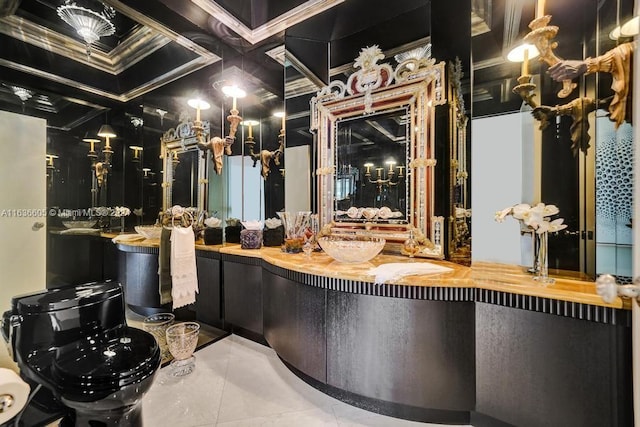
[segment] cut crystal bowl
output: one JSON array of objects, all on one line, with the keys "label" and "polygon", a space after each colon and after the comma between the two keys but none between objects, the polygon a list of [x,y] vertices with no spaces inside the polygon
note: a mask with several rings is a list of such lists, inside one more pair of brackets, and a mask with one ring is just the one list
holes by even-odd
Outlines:
[{"label": "cut crystal bowl", "polygon": [[386,242],[385,239],[377,237],[353,235],[354,236],[325,236],[320,238],[318,242],[321,247],[327,254],[338,262],[347,263],[362,263],[371,260],[381,252]]}]

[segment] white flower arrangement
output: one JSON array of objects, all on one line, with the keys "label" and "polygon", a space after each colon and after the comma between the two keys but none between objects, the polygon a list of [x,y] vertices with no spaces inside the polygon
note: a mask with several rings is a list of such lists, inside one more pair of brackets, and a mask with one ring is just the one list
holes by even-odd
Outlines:
[{"label": "white flower arrangement", "polygon": [[551,220],[550,217],[559,213],[559,209],[554,205],[546,205],[542,202],[534,206],[527,204],[520,204],[506,208],[495,213],[495,220],[500,223],[504,221],[506,217],[510,215],[537,233],[540,234],[547,232],[557,232],[568,227],[562,218]]},{"label": "white flower arrangement", "polygon": [[265,220],[265,225],[267,229],[274,229],[282,225],[282,221],[280,219],[276,218],[269,218]]},{"label": "white flower arrangement", "polygon": [[207,227],[214,228],[220,228],[222,223],[222,220],[218,218],[214,217],[209,217],[204,220],[204,222]]},{"label": "white flower arrangement", "polygon": [[262,230],[263,228],[263,222],[258,220],[254,220],[252,221],[241,221],[241,222],[245,229],[250,230]]}]

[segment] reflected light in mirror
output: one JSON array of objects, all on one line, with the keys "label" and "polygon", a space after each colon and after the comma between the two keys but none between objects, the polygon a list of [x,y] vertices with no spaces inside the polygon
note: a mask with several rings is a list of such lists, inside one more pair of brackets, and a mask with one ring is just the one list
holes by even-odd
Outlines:
[{"label": "reflected light in mirror", "polygon": [[100,137],[104,137],[105,139],[105,150],[110,150],[111,146],[110,145],[110,138],[115,138],[116,134],[114,130],[110,125],[106,124],[105,124],[100,127],[100,128],[97,134]]},{"label": "reflected light in mirror", "polygon": [[284,111],[277,111],[273,113],[273,116],[276,117],[281,118],[282,122],[281,123],[281,129],[284,130],[285,128],[285,123],[286,115]]},{"label": "reflected light in mirror", "polygon": [[200,121],[200,114],[201,110],[205,110],[210,108],[210,104],[207,102],[203,100],[198,98],[196,98],[188,100],[188,105],[191,107],[196,109],[196,120],[194,121]]},{"label": "reflected light in mirror", "polygon": [[366,169],[365,177],[370,175],[370,168],[374,166],[374,164],[369,162],[370,163],[366,163],[363,165]]},{"label": "reflected light in mirror", "polygon": [[58,157],[60,156],[53,154],[46,154],[46,159],[48,166],[54,166],[54,159],[60,158]]},{"label": "reflected light in mirror", "polygon": [[142,152],[143,148],[144,147],[138,146],[133,145],[128,147],[131,149],[132,149],[134,153],[133,160],[139,160],[140,157],[139,156],[141,150]]},{"label": "reflected light in mirror", "polygon": [[227,96],[233,98],[233,104],[232,108],[233,110],[237,109],[237,98],[242,98],[246,97],[246,91],[235,85],[223,86],[221,91]]},{"label": "reflected light in mirror", "polygon": [[95,153],[95,145],[96,143],[100,143],[101,141],[100,139],[96,138],[89,137],[88,135],[84,135],[86,136],[81,140],[84,142],[86,142],[90,144],[90,154],[93,153]]},{"label": "reflected light in mirror", "polygon": [[249,127],[248,128],[248,137],[251,138],[253,137],[253,133],[252,132],[253,126],[255,126],[259,124],[259,122],[255,120],[245,120],[241,122],[241,125]]}]

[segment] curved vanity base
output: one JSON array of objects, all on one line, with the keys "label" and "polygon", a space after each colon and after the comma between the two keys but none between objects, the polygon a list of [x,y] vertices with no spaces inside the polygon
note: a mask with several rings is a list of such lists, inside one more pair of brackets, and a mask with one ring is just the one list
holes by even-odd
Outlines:
[{"label": "curved vanity base", "polygon": [[360,395],[337,388],[321,382],[305,374],[280,358],[288,369],[306,383],[320,391],[345,403],[369,411],[396,418],[420,422],[460,425],[470,424],[470,412],[466,411],[457,411],[423,408],[375,399]]},{"label": "curved vanity base", "polygon": [[159,307],[148,307],[140,306],[129,304],[127,304],[127,308],[128,308],[135,313],[146,317],[154,314],[163,313],[172,313],[172,308],[171,304],[167,304],[163,306]]}]

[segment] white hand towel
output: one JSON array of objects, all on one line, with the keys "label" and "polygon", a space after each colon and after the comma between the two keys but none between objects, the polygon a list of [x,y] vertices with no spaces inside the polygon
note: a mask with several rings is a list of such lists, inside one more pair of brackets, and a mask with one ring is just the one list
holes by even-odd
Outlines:
[{"label": "white hand towel", "polygon": [[429,274],[438,274],[452,271],[451,268],[425,262],[413,262],[411,263],[391,263],[383,264],[369,270],[368,274],[375,276],[375,283],[383,283],[400,279],[405,276]]},{"label": "white hand towel", "polygon": [[197,278],[195,251],[195,237],[191,226],[185,228],[177,227],[173,228],[171,235],[171,254],[170,263],[171,267],[172,287],[171,293],[173,301],[173,309],[175,309],[196,302],[195,294],[199,292]]}]

